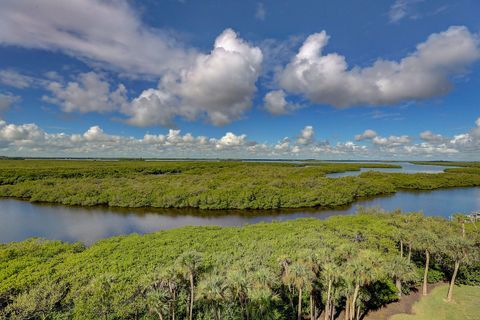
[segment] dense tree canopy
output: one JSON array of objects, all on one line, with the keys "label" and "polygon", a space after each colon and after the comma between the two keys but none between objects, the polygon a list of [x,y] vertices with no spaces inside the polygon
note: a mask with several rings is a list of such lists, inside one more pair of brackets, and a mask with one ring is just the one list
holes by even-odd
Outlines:
[{"label": "dense tree canopy", "polygon": [[84,206],[102,205],[124,207],[141,207],[180,208],[191,207],[205,209],[264,209],[310,207],[332,207],[349,204],[361,198],[393,193],[400,189],[427,190],[438,188],[480,186],[479,163],[465,163],[463,168],[447,169],[454,171],[437,174],[418,173],[414,174],[375,172],[363,172],[357,177],[327,178],[327,173],[357,170],[363,167],[393,167],[397,165],[373,163],[360,164],[350,163],[328,163],[316,161],[309,161],[302,163],[273,163],[226,161],[197,161],[193,162],[177,161],[72,161],[47,160],[2,160],[0,164],[0,196],[21,198],[32,201],[41,201]]},{"label": "dense tree canopy", "polygon": [[141,235],[135,234],[104,239],[87,248],[80,243],[70,244],[57,241],[34,239],[0,245],[0,317],[12,319],[186,319],[314,319],[328,319],[342,312],[346,319],[357,319],[366,312],[398,299],[401,292],[405,293],[422,282],[426,263],[425,249],[430,253],[427,281],[453,280],[457,283],[480,284],[480,238],[475,224],[461,220],[449,221],[439,218],[425,217],[418,213],[402,214],[398,212],[386,213],[371,209],[362,209],[354,216],[334,216],[326,220],[304,219],[285,222],[263,223],[241,227],[190,227]]}]

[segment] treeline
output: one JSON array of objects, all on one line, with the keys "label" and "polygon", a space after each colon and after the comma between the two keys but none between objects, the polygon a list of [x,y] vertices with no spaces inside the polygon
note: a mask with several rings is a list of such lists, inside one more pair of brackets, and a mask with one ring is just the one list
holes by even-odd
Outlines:
[{"label": "treeline", "polygon": [[448,187],[461,187],[480,186],[480,172],[475,168],[448,169],[456,171],[437,174],[411,174],[376,172],[364,172],[357,177],[327,178],[325,173],[358,170],[362,167],[395,167],[396,165],[372,163],[366,164],[344,163],[327,163],[311,161],[302,164],[294,163],[264,163],[225,161],[209,162],[205,161],[191,162],[170,161],[156,162],[134,161],[103,162],[99,161],[6,160],[0,162],[0,197],[18,197],[26,200],[58,203],[67,205],[137,207],[182,208],[189,207],[205,209],[263,209],[313,207],[333,207],[350,204],[358,199],[392,193],[402,189],[425,190]]},{"label": "treeline", "polygon": [[460,216],[453,221],[424,216],[418,213],[402,214],[398,212],[388,213],[364,209],[352,216],[336,216],[326,220],[306,219],[277,223],[265,223],[241,227],[191,227],[148,234],[114,237],[100,241],[90,247],[86,247],[79,243],[74,244],[36,239],[0,245],[0,318],[11,319],[297,319],[336,319],[339,315],[348,320],[359,319],[370,310],[375,309],[398,299],[418,286],[426,295],[428,282],[449,281],[451,285],[446,301],[455,299],[454,283],[480,285],[480,239],[477,226]]}]

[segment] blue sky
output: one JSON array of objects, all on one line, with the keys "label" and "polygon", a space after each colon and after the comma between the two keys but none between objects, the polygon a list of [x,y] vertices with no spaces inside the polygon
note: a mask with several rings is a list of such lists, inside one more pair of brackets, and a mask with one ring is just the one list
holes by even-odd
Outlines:
[{"label": "blue sky", "polygon": [[178,157],[312,158],[325,159],[453,159],[468,160],[480,158],[480,25],[478,1],[430,1],[414,0],[370,1],[156,1],[46,0],[41,2],[7,0],[0,3],[0,156],[117,156]]}]

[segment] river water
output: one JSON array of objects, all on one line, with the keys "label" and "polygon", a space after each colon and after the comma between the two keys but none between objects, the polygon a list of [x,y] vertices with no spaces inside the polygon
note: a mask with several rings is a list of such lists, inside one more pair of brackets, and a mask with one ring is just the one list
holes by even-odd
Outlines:
[{"label": "river water", "polygon": [[[382,163],[393,164],[402,166],[399,168],[362,168],[358,171],[348,171],[328,174],[325,176],[332,178],[342,177],[349,176],[357,176],[363,172],[370,171],[390,172],[409,173],[439,173],[443,172],[446,168],[457,168],[452,166],[428,165],[419,165],[407,162],[379,162]],[[352,162],[357,164],[362,162]],[[366,163],[371,163],[370,161]]]},{"label": "river water", "polygon": [[480,209],[480,187],[474,188],[458,188],[446,189],[424,192],[398,192],[393,195],[358,201],[351,206],[335,209],[297,209],[266,211],[228,210],[211,211],[194,209],[123,209],[103,207],[71,207],[58,205],[38,204],[12,199],[0,199],[0,243],[23,240],[30,237],[39,237],[62,240],[72,242],[81,241],[89,245],[99,239],[116,235],[135,233],[144,233],[192,225],[197,226],[213,225],[220,226],[234,226],[279,220],[286,220],[309,217],[323,219],[333,215],[353,214],[357,206],[380,207],[386,210],[400,209],[404,211],[422,211],[427,215],[434,215],[448,217],[457,212],[468,213]]}]

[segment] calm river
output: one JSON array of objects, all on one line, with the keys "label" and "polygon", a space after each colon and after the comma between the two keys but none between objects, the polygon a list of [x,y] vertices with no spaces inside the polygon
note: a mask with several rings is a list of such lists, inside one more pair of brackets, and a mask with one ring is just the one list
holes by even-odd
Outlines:
[{"label": "calm river", "polygon": [[399,192],[394,195],[359,201],[350,206],[339,209],[303,209],[268,211],[237,211],[233,210],[205,211],[193,209],[124,209],[97,207],[69,207],[57,205],[33,204],[29,202],[11,199],[0,199],[0,242],[20,241],[30,237],[39,237],[62,240],[71,242],[80,241],[89,244],[101,238],[117,235],[133,233],[142,233],[191,225],[198,226],[204,225],[233,226],[278,220],[285,220],[310,217],[323,219],[333,215],[350,214],[354,213],[356,206],[377,206],[387,210],[400,209],[404,211],[422,211],[426,214],[447,217],[457,212],[469,213],[475,210],[480,210],[480,188],[461,188],[447,189],[425,192]]},{"label": "calm river", "polygon": [[[347,176],[357,176],[363,172],[370,171],[392,172],[409,173],[439,173],[443,172],[446,168],[457,168],[453,166],[426,165],[419,165],[407,162],[378,162],[383,163],[393,164],[401,166],[401,168],[362,168],[358,171],[348,171],[328,174],[325,176],[332,178],[342,177]],[[351,162],[357,164],[362,162]],[[365,162],[368,163],[373,163],[371,162]]]}]

